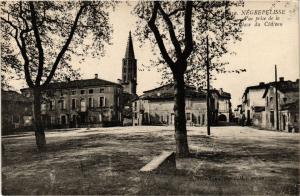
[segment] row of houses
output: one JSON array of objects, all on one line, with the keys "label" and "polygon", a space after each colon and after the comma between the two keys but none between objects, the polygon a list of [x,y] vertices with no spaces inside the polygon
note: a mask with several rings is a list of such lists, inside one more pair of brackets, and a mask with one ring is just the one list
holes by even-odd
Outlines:
[{"label": "row of houses", "polygon": [[[96,74],[94,79],[79,80],[51,83],[47,88],[42,91],[41,112],[43,122],[45,127],[52,128],[81,127],[88,127],[123,125],[127,122],[127,125],[170,125],[174,124],[174,84],[165,85],[151,90],[145,91],[143,95],[139,96],[131,94],[124,90],[123,85],[100,79]],[[2,124],[5,123],[4,129],[10,129],[32,125],[33,97],[32,89],[26,88],[21,90],[22,94],[12,91],[2,91]],[[197,89],[191,86],[186,86],[186,115],[187,125],[196,126],[205,126],[207,123],[207,114],[206,97],[207,93],[205,89]],[[216,125],[219,121],[228,122],[232,119],[231,104],[231,95],[221,89],[212,89],[210,99],[211,123]]]},{"label": "row of houses", "polygon": [[[42,97],[41,110],[42,120],[45,126],[51,128],[67,127],[102,126],[121,125],[124,121],[132,119],[131,102],[136,97],[137,77],[137,61],[135,58],[131,34],[130,31],[124,57],[122,60],[122,79],[119,79],[117,83],[101,79],[95,73],[95,77],[91,79],[69,81],[71,80],[67,79],[63,82],[55,82],[51,83],[44,88],[42,92]],[[2,106],[2,116],[10,116],[8,117],[2,118],[2,124],[10,124],[10,127],[15,127],[15,123],[10,120],[14,114],[8,109],[15,105],[16,109],[23,110],[24,106],[14,99],[14,97],[10,96],[8,91],[3,91],[1,96]],[[15,96],[23,100],[26,100],[26,108],[30,108],[30,114],[28,114],[31,118],[27,124],[24,124],[22,120],[19,121],[19,126],[27,126],[32,124],[32,106],[33,96],[32,89],[26,88],[20,90],[22,94],[14,92]],[[11,101],[7,104],[7,99]],[[25,116],[23,115],[20,119],[21,119]]]},{"label": "row of houses", "polygon": [[[123,125],[169,125],[174,124],[174,84],[164,85],[154,89],[146,91],[141,96],[137,96],[136,92],[137,86],[137,62],[134,52],[131,34],[129,35],[124,58],[122,60],[122,79],[117,83],[100,79],[96,73],[94,79],[76,80],[71,81],[67,79],[63,82],[55,82],[51,83],[44,88],[42,92],[41,111],[41,117],[45,127],[52,128],[104,126]],[[15,92],[2,91],[2,126],[4,122],[7,128],[13,128],[33,125],[32,110],[33,93],[31,88],[25,88],[20,90],[22,94]],[[186,86],[186,115],[187,125],[192,125],[203,126],[207,124],[207,113],[206,98],[207,92],[205,89]],[[228,122],[232,119],[231,104],[231,95],[221,89],[218,90],[214,89],[210,93],[210,118],[212,124],[217,124],[219,121]],[[11,110],[8,108],[16,108]]]},{"label": "row of houses", "polygon": [[[143,95],[139,96],[136,100],[133,101],[133,125],[157,125],[159,124],[170,125],[174,124],[174,84],[167,84],[151,90],[145,91]],[[187,125],[204,126],[207,124],[207,106],[206,100],[207,92],[205,89],[197,88],[190,86],[185,85],[185,101],[186,121]],[[230,101],[231,97],[230,93],[224,92],[222,88],[218,90],[214,89],[210,93],[210,105],[209,105],[211,113],[210,119],[212,124],[216,124],[220,121],[230,122],[231,117],[231,103]]]},{"label": "row of houses", "polygon": [[[299,78],[295,81],[286,80],[282,77],[280,77],[278,82],[263,83],[262,81],[259,85],[251,86],[247,87],[243,93],[242,102],[235,111],[235,115],[239,120],[241,124],[253,125],[262,128],[272,130],[277,130],[289,132],[299,132]],[[276,87],[277,89],[277,97],[276,94]]]}]

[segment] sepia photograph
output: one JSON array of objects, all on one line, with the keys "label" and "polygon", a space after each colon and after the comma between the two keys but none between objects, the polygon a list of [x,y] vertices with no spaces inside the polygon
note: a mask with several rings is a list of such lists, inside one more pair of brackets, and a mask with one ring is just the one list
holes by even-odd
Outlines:
[{"label": "sepia photograph", "polygon": [[299,0],[220,0],[170,1],[132,0],[125,1],[94,0],[54,1],[1,0],[0,5],[1,53],[1,195],[296,195],[300,195],[300,144],[299,121],[299,28]]}]

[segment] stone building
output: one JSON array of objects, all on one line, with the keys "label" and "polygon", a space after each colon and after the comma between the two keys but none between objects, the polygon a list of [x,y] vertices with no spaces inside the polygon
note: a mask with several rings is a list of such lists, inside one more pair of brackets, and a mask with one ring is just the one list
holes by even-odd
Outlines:
[{"label": "stone building", "polygon": [[[43,96],[41,108],[42,116],[43,121],[46,127],[66,127],[95,126],[103,126],[108,125],[121,124],[122,120],[122,99],[123,87],[119,84],[100,79],[96,73],[94,79],[78,80],[63,82],[51,83],[43,90],[42,95]],[[29,98],[32,97],[32,90],[28,89],[21,89],[22,94]]]},{"label": "stone building", "polygon": [[[273,130],[277,129],[277,123],[276,95],[276,82],[265,83],[261,82],[259,85],[247,87],[243,95],[243,100],[241,110],[240,120],[241,120],[241,116],[245,116],[246,120],[244,124],[257,126],[258,127]],[[278,97],[278,123],[279,125],[278,130],[283,131],[298,132],[299,128],[298,122],[299,118],[299,112],[297,108],[299,108],[299,78],[294,82],[289,80],[285,81],[283,77],[280,77],[277,83]]]},{"label": "stone building", "polygon": [[14,91],[7,91],[1,90],[1,123],[2,133],[4,133],[21,128],[27,127],[32,125],[32,101],[31,99],[26,97],[21,94]]},{"label": "stone building", "polygon": [[[170,125],[174,124],[174,84],[169,84],[151,90],[145,91],[143,95],[133,102],[133,125],[160,125],[165,124]],[[194,125],[201,126],[206,125],[207,121],[206,106],[206,91],[202,89],[197,90],[196,88],[190,86],[185,87],[186,96],[186,119],[187,125]],[[225,92],[221,90],[212,90],[211,93],[210,107],[211,113],[211,119],[213,124],[217,124],[218,120],[225,121],[229,122],[229,114],[231,110],[230,98],[230,94]]]},{"label": "stone building", "polygon": [[[282,131],[295,132],[299,132],[299,79],[294,82],[289,80],[286,82],[282,76],[278,81],[277,86],[278,112],[278,126],[279,124],[278,130]],[[276,92],[276,83],[274,82],[269,84],[265,91],[263,95],[265,102],[265,116],[263,116],[265,119],[265,123],[261,126],[268,129],[277,130],[277,123]]]},{"label": "stone building", "polygon": [[[135,58],[131,34],[130,32],[126,48],[125,56],[122,60],[122,79],[117,83],[112,82],[97,78],[99,74],[95,74],[95,78],[91,79],[69,81],[63,82],[51,83],[43,90],[43,99],[41,107],[42,117],[44,123],[46,127],[69,127],[92,126],[99,126],[122,125],[124,119],[127,119],[128,124],[132,125],[132,100],[137,97],[136,93],[137,83],[137,61]],[[32,97],[32,93],[30,89],[21,89],[22,93],[23,94],[28,97]]]},{"label": "stone building", "polygon": [[260,85],[251,86],[247,87],[244,92],[243,94],[242,101],[242,108],[241,108],[246,119],[246,124],[249,125],[253,124],[259,126],[259,125],[264,122],[259,122],[264,118],[259,117],[263,114],[261,112],[265,110],[265,100],[263,99],[263,95],[265,91],[265,90],[268,85],[263,82],[262,82],[258,84]]}]

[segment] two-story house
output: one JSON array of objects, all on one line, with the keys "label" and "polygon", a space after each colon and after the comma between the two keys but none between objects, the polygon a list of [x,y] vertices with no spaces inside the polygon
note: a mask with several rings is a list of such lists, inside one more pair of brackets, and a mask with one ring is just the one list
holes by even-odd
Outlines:
[{"label": "two-story house", "polygon": [[253,124],[259,126],[262,122],[261,121],[263,113],[262,113],[265,109],[265,100],[263,99],[263,95],[265,91],[265,90],[268,85],[262,82],[258,84],[260,85],[251,86],[247,87],[244,92],[243,94],[242,101],[242,109],[244,113],[243,115],[245,115],[246,121],[245,123],[249,125]]},{"label": "two-story house", "polygon": [[17,92],[9,90],[10,91],[1,90],[1,123],[2,133],[5,134],[11,131],[13,131],[21,127],[24,131],[24,127],[27,127],[32,125],[32,99],[28,98]]},{"label": "two-story house", "polygon": [[[174,116],[175,118],[174,109],[174,84],[169,84],[150,90],[146,91],[137,99],[133,103],[133,125],[154,125],[163,124],[172,125],[175,123]],[[185,90],[185,101],[186,121],[187,125],[193,125],[202,126],[207,124],[206,90],[201,89],[197,89],[194,87],[186,85]],[[225,92],[212,89],[210,99],[211,123],[216,124],[218,120],[225,121],[229,121],[229,114],[231,110],[230,106],[230,94]],[[221,106],[221,111],[219,111],[219,106]]]},{"label": "two-story house", "polygon": [[[268,87],[265,90],[263,97],[265,101],[265,106],[266,110],[265,121],[266,123],[262,126],[268,129],[276,130],[277,129],[281,131],[298,132],[299,130],[299,124],[298,126],[299,120],[299,79],[294,82],[289,80],[285,81],[283,77],[280,77],[276,85],[275,82],[269,83]],[[276,107],[276,87],[277,85],[277,93],[278,107]],[[276,118],[278,114],[278,119]],[[276,126],[278,122],[278,127]]]},{"label": "two-story house", "polygon": [[[43,90],[42,95],[43,96],[41,108],[42,116],[43,121],[46,127],[69,127],[92,126],[103,126],[108,125],[121,124],[122,120],[122,97],[123,89],[122,85],[105,80],[99,79],[96,73],[94,79],[79,80],[51,83]],[[28,97],[32,97],[31,89],[27,88],[25,89],[21,89],[22,94]]]}]

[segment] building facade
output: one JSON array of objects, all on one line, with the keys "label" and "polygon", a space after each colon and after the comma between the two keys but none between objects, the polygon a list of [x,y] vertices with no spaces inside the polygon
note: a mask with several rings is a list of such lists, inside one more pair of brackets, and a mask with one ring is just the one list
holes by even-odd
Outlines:
[{"label": "building facade", "polygon": [[6,133],[11,131],[16,130],[19,128],[29,127],[32,126],[32,99],[26,97],[21,94],[14,91],[7,91],[1,90],[1,121],[2,133]]},{"label": "building facade", "polygon": [[262,113],[260,112],[264,111],[265,107],[265,100],[263,99],[263,95],[267,86],[268,85],[262,82],[258,84],[260,85],[251,86],[247,87],[243,94],[242,101],[242,109],[245,120],[245,124],[249,125],[253,124],[258,126],[261,122],[258,121],[263,118],[258,117],[262,115]]},{"label": "building facade", "polygon": [[[67,82],[51,83],[43,90],[42,95],[43,98],[41,108],[42,118],[46,127],[71,127],[94,126],[103,126],[108,125],[121,124],[122,120],[122,99],[123,87],[119,84],[104,80],[98,78],[97,73],[94,79],[80,80],[69,81]],[[33,97],[31,90],[27,88],[21,90],[22,94],[29,98]]]},{"label": "building facade", "polygon": [[[142,125],[172,125],[175,123],[174,118],[175,117],[174,110],[174,84],[169,84],[147,91],[145,91],[143,95],[133,102],[133,126]],[[202,89],[198,90],[195,88],[190,86],[186,86],[185,88],[186,96],[185,94],[186,106],[186,121],[187,125],[205,126],[207,123],[206,91]],[[222,91],[212,90],[211,93],[210,106],[211,116],[211,120],[213,124],[217,124],[218,120],[223,121],[229,121],[229,114],[231,110],[230,98],[230,94]]]},{"label": "building facade", "polygon": [[[41,107],[42,119],[46,127],[56,128],[63,127],[75,127],[98,126],[122,125],[126,120],[125,124],[132,125],[132,100],[136,98],[137,78],[137,61],[135,58],[131,34],[130,32],[126,48],[125,56],[122,60],[122,79],[117,83],[108,81],[98,78],[98,74],[95,74],[95,78],[91,79],[51,83],[43,90],[42,94],[43,98]],[[33,96],[31,91],[28,87],[27,89],[21,89],[23,95],[29,98]]]},{"label": "building facade", "polygon": [[[253,125],[258,127],[267,129],[271,130],[275,130],[291,132],[299,132],[299,110],[298,112],[299,104],[299,78],[294,82],[289,80],[285,81],[283,77],[280,77],[278,82],[262,83],[256,86],[247,87],[243,95],[243,101],[240,113],[239,120],[244,125]],[[278,107],[276,107],[276,87],[277,89],[277,93]]]},{"label": "building facade", "polygon": [[[290,81],[285,81],[282,76],[277,83],[277,91],[278,107],[276,107],[276,83],[271,83],[265,90],[263,97],[265,101],[265,109],[266,107],[264,118],[265,123],[261,126],[272,130],[277,130],[289,132],[299,132],[299,79],[294,82]],[[277,117],[277,112],[278,114],[278,120]],[[278,127],[276,126],[278,122]]]}]

